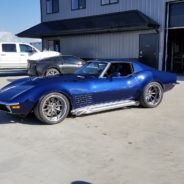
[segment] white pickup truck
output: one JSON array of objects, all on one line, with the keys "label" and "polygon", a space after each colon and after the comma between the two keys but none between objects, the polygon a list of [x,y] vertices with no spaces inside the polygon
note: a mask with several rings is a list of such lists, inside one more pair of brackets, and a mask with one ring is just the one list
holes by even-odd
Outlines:
[{"label": "white pickup truck", "polygon": [[60,55],[60,53],[59,52],[51,51],[44,51],[42,52],[37,49],[31,45],[26,43],[14,42],[0,42],[0,69],[11,69],[9,68],[15,69],[19,68],[26,69],[28,64],[27,60],[30,58],[39,59]]}]

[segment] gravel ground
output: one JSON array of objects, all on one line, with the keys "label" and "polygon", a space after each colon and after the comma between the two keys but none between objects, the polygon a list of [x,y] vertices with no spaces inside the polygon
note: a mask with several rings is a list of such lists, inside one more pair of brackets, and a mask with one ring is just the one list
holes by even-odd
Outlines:
[{"label": "gravel ground", "polygon": [[[184,86],[184,82],[179,83],[173,90],[165,94],[162,104],[158,107],[154,109],[132,108],[128,108],[75,118],[67,118],[63,123],[51,126],[41,124],[32,114],[23,119],[17,118],[0,111],[0,183],[5,184],[24,184],[22,183],[31,184],[83,184],[87,183],[96,184],[182,184],[184,180]],[[0,88],[18,77],[0,77]]]}]

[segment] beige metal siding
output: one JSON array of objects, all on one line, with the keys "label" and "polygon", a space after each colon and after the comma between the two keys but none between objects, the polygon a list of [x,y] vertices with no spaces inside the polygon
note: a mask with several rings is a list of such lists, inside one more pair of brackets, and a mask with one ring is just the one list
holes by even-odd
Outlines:
[{"label": "beige metal siding", "polygon": [[[139,53],[139,34],[142,33],[150,33],[150,31],[146,31],[144,32],[134,32],[128,33],[126,32],[122,33],[118,33],[96,34],[90,35],[74,36],[62,37],[60,38],[61,44],[61,50],[62,54],[70,54],[78,56],[84,58],[137,58]],[[47,43],[47,39],[45,39],[45,43]],[[52,38],[55,39],[57,38]]]},{"label": "beige metal siding", "polygon": [[41,4],[42,6],[42,13],[43,21],[50,21],[57,20],[74,18],[88,16],[102,14],[115,12],[122,11],[133,10],[137,9],[141,11],[147,15],[151,17],[159,23],[162,24],[163,22],[163,15],[165,7],[165,1],[167,0],[119,0],[119,3],[117,4],[101,6],[101,0],[86,0],[86,9],[76,10],[72,11],[71,8],[71,0],[60,0],[60,12],[55,14],[46,14],[46,0],[42,0]]},{"label": "beige metal siding", "polygon": [[[164,48],[165,22],[165,4],[167,0],[119,0],[119,4],[101,6],[101,0],[86,0],[86,9],[80,10],[71,11],[71,0],[60,0],[60,13],[55,14],[46,15],[45,0],[42,0],[42,13],[43,21],[49,21],[67,19],[82,17],[101,14],[123,11],[132,10],[139,10],[156,21],[161,25],[159,30],[160,34],[159,55],[159,67],[161,70],[162,66]],[[78,55],[82,57],[97,57],[95,58],[104,57],[110,58],[129,57],[138,57],[139,53],[139,34],[144,33],[144,32],[129,32],[125,33],[99,34],[78,36],[62,37],[61,40],[61,49],[63,53],[70,54]]]}]

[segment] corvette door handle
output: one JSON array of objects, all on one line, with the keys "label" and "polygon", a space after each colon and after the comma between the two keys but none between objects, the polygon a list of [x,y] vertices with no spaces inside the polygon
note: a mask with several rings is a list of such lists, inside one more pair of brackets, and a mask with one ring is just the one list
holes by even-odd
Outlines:
[{"label": "corvette door handle", "polygon": [[1,56],[6,56],[6,54],[1,54]]},{"label": "corvette door handle", "polygon": [[26,56],[23,54],[21,54],[21,56]]}]

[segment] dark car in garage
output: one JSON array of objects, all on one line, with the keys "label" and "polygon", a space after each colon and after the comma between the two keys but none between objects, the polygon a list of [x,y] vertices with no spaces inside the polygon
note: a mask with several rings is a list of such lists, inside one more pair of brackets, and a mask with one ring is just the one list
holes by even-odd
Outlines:
[{"label": "dark car in garage", "polygon": [[28,75],[33,76],[47,76],[61,74],[67,74],[74,73],[75,71],[86,63],[85,61],[78,57],[70,55],[63,55],[59,56],[51,57],[39,60],[28,60]]}]

